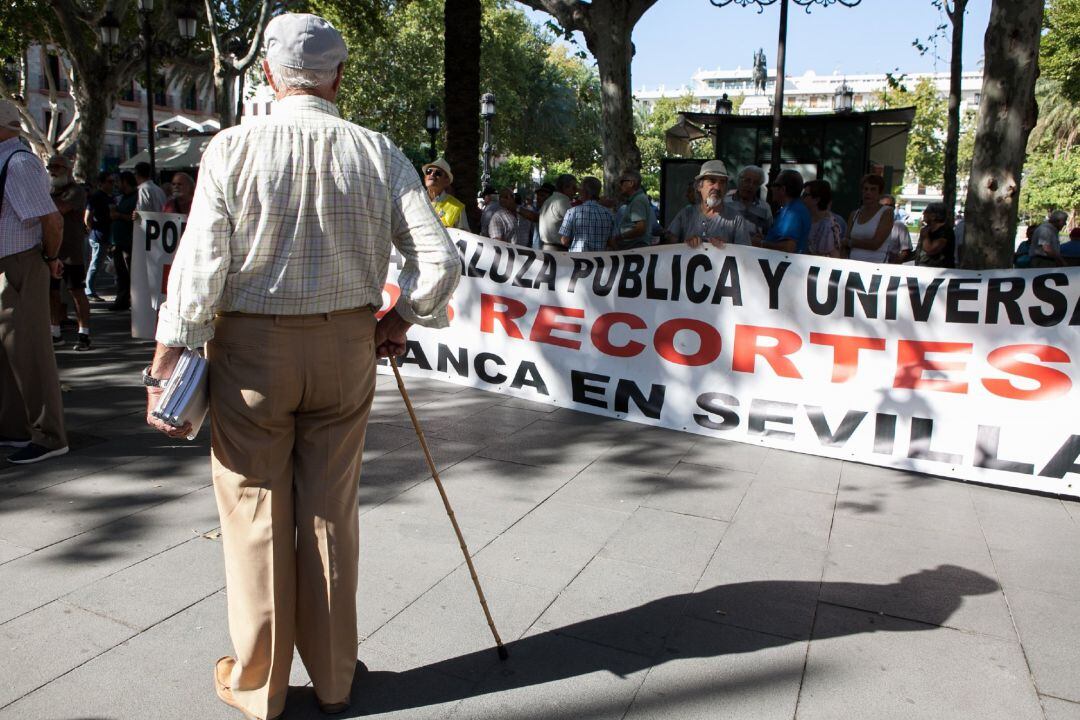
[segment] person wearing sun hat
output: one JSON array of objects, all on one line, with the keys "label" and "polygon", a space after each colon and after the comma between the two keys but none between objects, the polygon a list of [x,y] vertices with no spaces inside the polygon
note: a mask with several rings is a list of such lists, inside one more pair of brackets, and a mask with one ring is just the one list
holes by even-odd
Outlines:
[{"label": "person wearing sun hat", "polygon": [[[151,414],[182,353],[205,345],[209,371],[212,477],[221,525],[230,633],[235,655],[219,658],[212,671],[218,698],[250,718],[275,718],[284,712],[294,648],[298,649],[323,713],[346,711],[357,664],[358,484],[366,427],[375,389],[376,356],[402,355],[411,324],[446,327],[448,302],[460,275],[458,251],[435,216],[412,163],[387,137],[341,119],[335,102],[348,50],[339,32],[321,16],[286,13],[268,22],[263,69],[277,100],[270,116],[219,132],[205,150],[184,236],[171,267],[166,302],[160,307],[153,364],[142,372],[147,391],[147,423],[173,438],[190,434],[192,428],[169,426]],[[377,320],[392,249],[402,258],[397,303]]]},{"label": "person wearing sun hat", "polygon": [[699,247],[704,240],[718,247],[728,244],[750,245],[750,236],[746,221],[740,214],[726,207],[725,200],[729,177],[724,162],[717,159],[704,162],[694,180],[694,188],[699,201],[682,209],[671,222],[665,234],[665,241],[672,243],[685,243],[691,247]]},{"label": "person wearing sun hat", "polygon": [[63,231],[63,218],[50,197],[50,179],[40,159],[27,149],[20,138],[22,128],[18,108],[7,99],[0,99],[0,214],[0,448],[17,448],[6,460],[15,464],[35,463],[68,452],[59,379],[49,328],[49,277],[59,278],[64,270],[59,257]]},{"label": "person wearing sun hat", "polygon": [[448,189],[453,181],[453,175],[450,167],[446,160],[441,157],[422,166],[423,180],[427,192],[436,214],[445,227],[455,227],[462,230],[469,231],[469,227],[464,204],[456,198],[449,194]]}]

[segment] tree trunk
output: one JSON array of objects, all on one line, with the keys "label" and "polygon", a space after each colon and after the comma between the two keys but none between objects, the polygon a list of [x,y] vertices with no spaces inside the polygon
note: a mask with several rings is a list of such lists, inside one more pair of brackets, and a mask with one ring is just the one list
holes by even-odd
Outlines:
[{"label": "tree trunk", "polygon": [[237,103],[232,96],[236,74],[228,67],[216,62],[217,66],[214,75],[214,91],[215,109],[218,115],[221,129],[233,126],[238,121],[234,113]]},{"label": "tree trunk", "polygon": [[[482,8],[480,0],[446,0],[445,7],[444,62],[446,147],[445,155],[454,175],[453,194],[466,205],[470,224],[475,229],[479,230],[479,211],[475,200],[478,192],[480,128],[479,106],[480,94],[480,55]],[[423,120],[418,117],[417,124]]]},{"label": "tree trunk", "polygon": [[1037,115],[1034,88],[1038,72],[1038,57],[1044,4],[1043,0],[993,0],[984,47],[985,64],[977,131],[965,213],[966,220],[964,266],[971,269],[1002,268],[1011,265],[1019,204],[1021,177],[1029,134],[1036,123]]},{"label": "tree trunk", "polygon": [[633,49],[631,38],[633,23],[629,16],[631,3],[594,3],[591,18],[591,30],[585,33],[587,47],[596,59],[601,83],[601,137],[603,145],[603,179],[607,194],[618,194],[618,175],[625,169],[640,170],[641,157],[634,133],[632,106],[631,64]]},{"label": "tree trunk", "polygon": [[960,103],[962,72],[963,31],[967,0],[953,0],[951,11],[947,10],[952,27],[950,78],[950,89],[948,109],[944,164],[943,199],[946,210],[946,223],[951,226],[954,220],[957,190],[957,179],[960,124]]}]

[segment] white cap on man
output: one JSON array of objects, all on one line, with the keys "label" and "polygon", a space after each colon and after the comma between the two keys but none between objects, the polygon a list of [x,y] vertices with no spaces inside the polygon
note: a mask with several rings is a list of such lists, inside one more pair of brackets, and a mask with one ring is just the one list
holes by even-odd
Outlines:
[{"label": "white cap on man", "polygon": [[303,13],[286,13],[275,17],[267,24],[265,32],[266,59],[270,64],[295,69],[328,70],[335,69],[347,59],[348,51],[340,32],[324,19],[316,15]]}]

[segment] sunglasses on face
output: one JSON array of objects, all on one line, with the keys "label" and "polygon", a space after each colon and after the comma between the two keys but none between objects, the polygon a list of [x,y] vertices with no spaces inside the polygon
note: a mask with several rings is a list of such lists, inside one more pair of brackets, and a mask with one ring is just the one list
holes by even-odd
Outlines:
[{"label": "sunglasses on face", "polygon": [[445,174],[440,169],[436,168],[428,168],[424,171],[426,176],[429,176],[437,178],[441,177]]}]

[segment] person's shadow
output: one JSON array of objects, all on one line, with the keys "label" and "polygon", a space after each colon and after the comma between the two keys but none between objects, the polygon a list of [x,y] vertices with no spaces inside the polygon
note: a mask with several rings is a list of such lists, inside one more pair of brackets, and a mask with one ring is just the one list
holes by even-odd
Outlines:
[{"label": "person's shadow", "polygon": [[[352,708],[339,717],[355,717],[413,709],[605,671],[622,676],[678,659],[747,653],[809,639],[814,611],[818,599],[877,612],[892,608],[918,606],[917,622],[853,623],[816,623],[811,634],[814,640],[845,636],[886,627],[890,631],[924,631],[943,625],[960,606],[965,596],[987,594],[998,590],[997,582],[970,569],[945,564],[931,570],[924,570],[887,585],[793,581],[758,581],[722,585],[697,592],[668,596],[633,608],[540,632],[506,644],[510,659],[500,663],[493,647],[400,672],[370,671],[359,661],[352,689]],[[285,718],[319,717],[311,687],[290,689]],[[674,632],[683,623],[707,620],[758,632]]]}]

